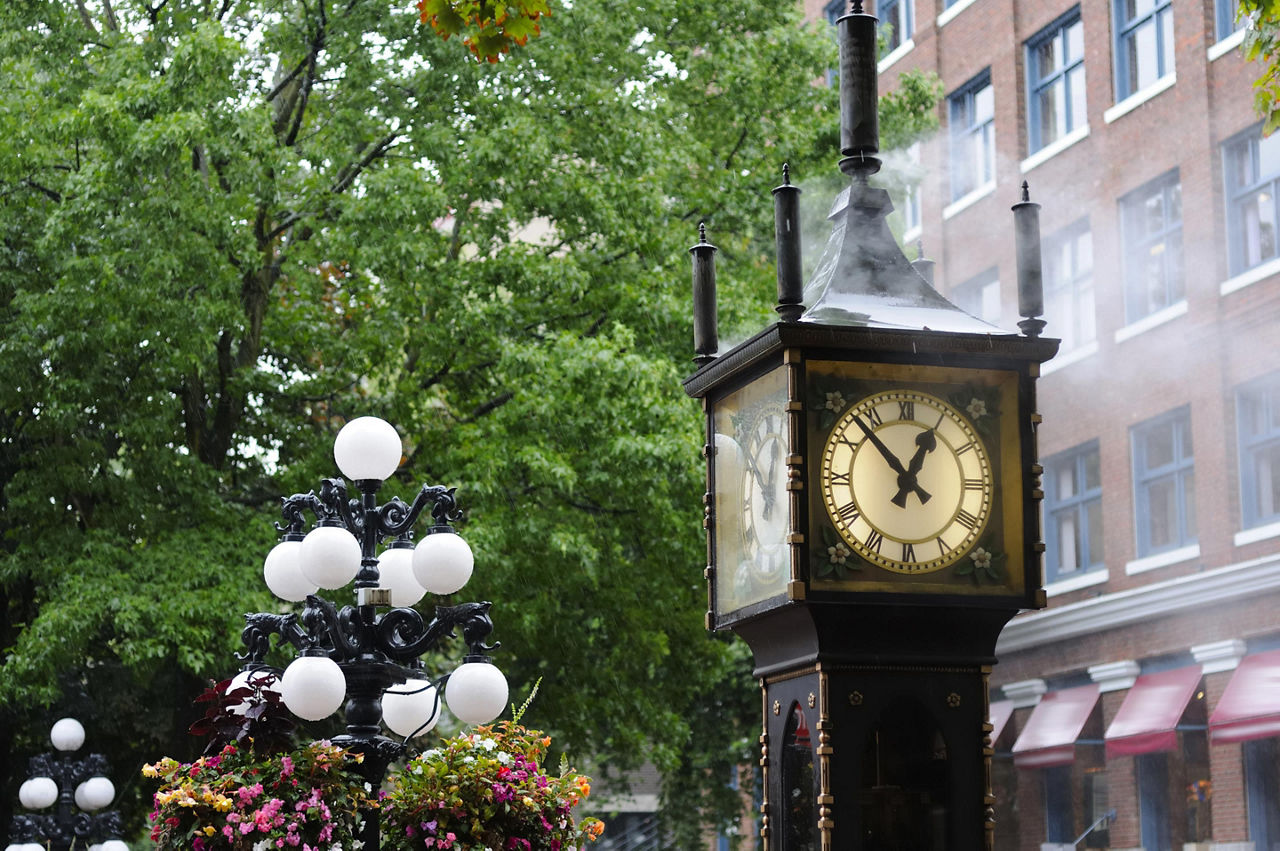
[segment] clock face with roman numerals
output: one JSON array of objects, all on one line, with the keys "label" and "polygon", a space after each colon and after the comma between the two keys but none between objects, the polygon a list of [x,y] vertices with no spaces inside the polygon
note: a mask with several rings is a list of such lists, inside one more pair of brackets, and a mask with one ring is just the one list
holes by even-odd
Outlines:
[{"label": "clock face with roman numerals", "polygon": [[906,574],[930,573],[951,565],[973,548],[985,528],[991,511],[994,485],[991,464],[981,438],[963,413],[935,396],[909,389],[890,389],[865,397],[840,416],[825,443],[821,467],[821,491],[827,511],[838,534],[859,557],[879,567]]}]

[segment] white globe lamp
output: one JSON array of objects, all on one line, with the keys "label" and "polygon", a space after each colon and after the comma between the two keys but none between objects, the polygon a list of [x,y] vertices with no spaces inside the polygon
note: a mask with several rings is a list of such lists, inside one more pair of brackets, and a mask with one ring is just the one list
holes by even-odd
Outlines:
[{"label": "white globe lamp", "polygon": [[409,678],[405,683],[393,686],[385,691],[382,698],[383,720],[389,730],[404,738],[423,735],[435,727],[440,717],[441,704],[437,690],[424,678]]},{"label": "white globe lamp", "polygon": [[419,584],[428,592],[439,595],[447,595],[457,592],[470,580],[474,565],[474,556],[468,544],[458,534],[450,531],[434,531],[423,538],[416,546],[413,553],[413,572]]},{"label": "white globe lamp", "polygon": [[343,475],[352,480],[385,480],[394,474],[402,459],[402,442],[394,427],[380,418],[366,416],[351,420],[341,429],[334,442],[334,458]]},{"label": "white globe lamp", "polygon": [[465,662],[450,675],[446,685],[445,699],[451,712],[461,721],[467,724],[485,724],[497,718],[506,707],[509,694],[507,681],[501,671],[490,662]]},{"label": "white globe lamp", "polygon": [[318,584],[308,579],[302,569],[303,558],[302,554],[303,544],[302,539],[293,539],[280,542],[269,552],[264,563],[264,578],[269,590],[279,598],[289,602],[303,602],[308,595],[315,594],[318,590]]},{"label": "white globe lamp", "polygon": [[73,718],[64,718],[56,721],[51,730],[50,737],[53,746],[60,751],[69,752],[77,750],[83,745],[85,738],[85,731],[81,723]]},{"label": "white globe lamp", "polygon": [[[241,688],[256,687],[263,691],[268,691],[280,694],[279,678],[272,672],[264,670],[240,671],[233,677],[227,688],[227,695]],[[244,715],[249,706],[249,701],[246,699],[228,709],[235,715]]]},{"label": "white globe lamp", "polygon": [[383,552],[379,559],[379,587],[390,590],[391,594],[391,605],[397,607],[411,607],[421,600],[427,591],[417,580],[413,567],[414,551],[413,547],[401,547],[393,546]]},{"label": "white globe lamp", "polygon": [[321,525],[310,531],[302,541],[300,554],[302,573],[308,581],[323,589],[339,589],[351,582],[359,571],[361,563],[361,550],[359,542],[346,528],[334,525]]},{"label": "white globe lamp", "polygon": [[23,807],[33,810],[39,810],[51,806],[57,799],[59,793],[58,786],[52,778],[46,777],[37,777],[25,781],[19,788],[19,800]]},{"label": "white globe lamp", "polygon": [[120,839],[110,839],[103,843],[102,842],[101,851],[129,851],[129,845]]},{"label": "white globe lamp", "polygon": [[300,656],[286,668],[280,681],[281,699],[292,713],[306,720],[316,721],[329,716],[341,706],[345,697],[346,684],[344,674],[336,662],[326,656]]},{"label": "white globe lamp", "polygon": [[75,791],[75,800],[77,807],[86,812],[90,812],[102,809],[111,804],[115,797],[115,791],[114,786],[110,779],[100,776],[94,776],[81,783]]}]

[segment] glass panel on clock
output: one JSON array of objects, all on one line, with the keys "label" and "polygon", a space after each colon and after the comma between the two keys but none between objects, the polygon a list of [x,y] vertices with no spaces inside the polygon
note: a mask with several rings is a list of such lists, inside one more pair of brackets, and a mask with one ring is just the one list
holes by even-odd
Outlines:
[{"label": "glass panel on clock", "polygon": [[713,466],[715,500],[713,521],[715,572],[714,588],[715,614],[729,614],[784,593],[791,577],[790,550],[785,538],[790,530],[790,499],[786,489],[789,448],[786,411],[786,372],[781,366],[715,402],[712,411],[715,447]]}]

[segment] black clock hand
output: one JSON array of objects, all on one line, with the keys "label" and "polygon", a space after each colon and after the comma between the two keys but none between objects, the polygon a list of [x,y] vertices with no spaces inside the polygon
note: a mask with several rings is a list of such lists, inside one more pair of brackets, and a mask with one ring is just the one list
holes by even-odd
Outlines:
[{"label": "black clock hand", "polygon": [[918,496],[922,505],[930,499],[931,495],[918,485],[917,478],[918,473],[922,467],[925,455],[935,450],[937,446],[936,436],[931,428],[920,433],[915,440],[917,448],[913,456],[910,460],[906,471],[899,474],[898,480],[899,490],[891,500],[896,505],[905,508],[908,495],[914,491]]},{"label": "black clock hand", "polygon": [[852,419],[864,433],[867,438],[877,449],[887,462],[891,468],[901,476],[907,475],[899,460],[888,448],[860,418],[856,416]]},{"label": "black clock hand", "polygon": [[769,520],[772,508],[775,501],[774,484],[776,480],[777,464],[779,453],[778,442],[775,440],[771,442],[770,464],[766,482],[762,482],[764,495],[763,516],[764,520]]}]

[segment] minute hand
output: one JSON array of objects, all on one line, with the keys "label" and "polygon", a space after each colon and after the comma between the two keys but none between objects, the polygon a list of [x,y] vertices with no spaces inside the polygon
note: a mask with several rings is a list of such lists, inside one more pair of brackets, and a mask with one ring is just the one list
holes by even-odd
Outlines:
[{"label": "minute hand", "polygon": [[924,455],[937,449],[937,441],[933,430],[929,429],[917,435],[915,441],[917,448],[909,462],[907,471],[899,475],[898,481],[899,489],[891,501],[900,507],[905,507],[908,494],[914,491],[918,496],[922,505],[930,499],[930,494],[920,487],[917,481],[917,475],[923,465]]},{"label": "minute hand", "polygon": [[877,449],[885,459],[889,465],[900,477],[907,474],[900,461],[892,452],[859,417],[854,416],[853,420],[864,433],[867,438]]}]

